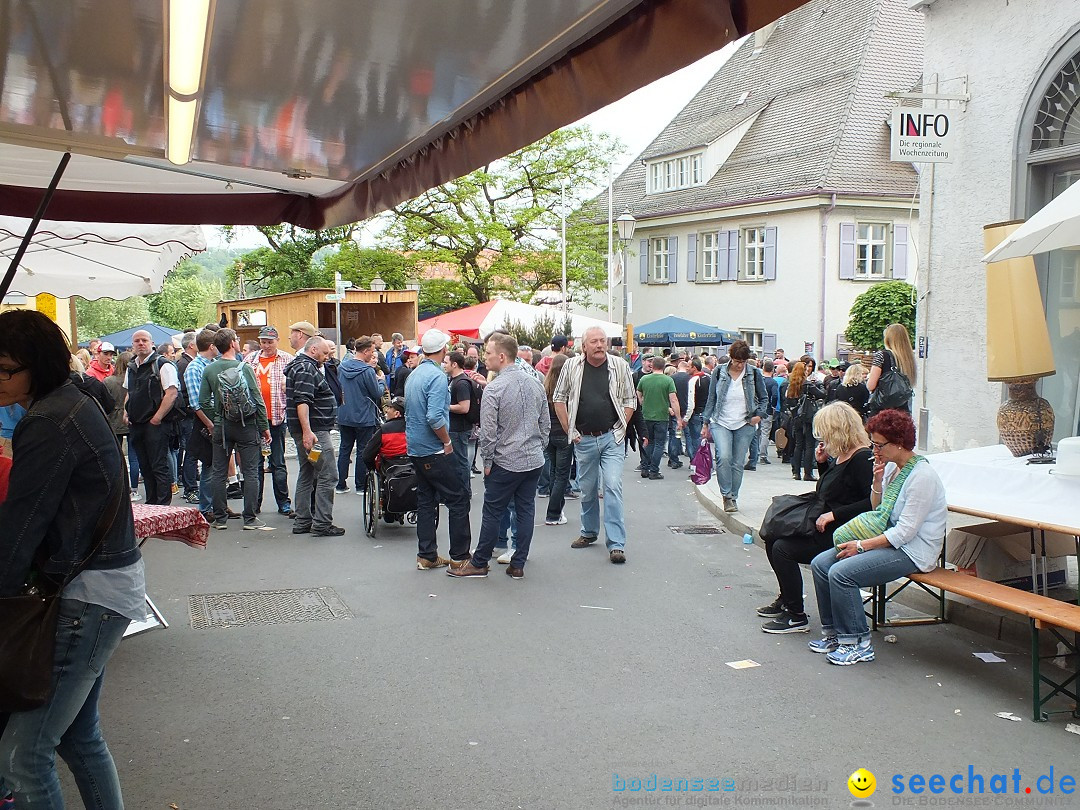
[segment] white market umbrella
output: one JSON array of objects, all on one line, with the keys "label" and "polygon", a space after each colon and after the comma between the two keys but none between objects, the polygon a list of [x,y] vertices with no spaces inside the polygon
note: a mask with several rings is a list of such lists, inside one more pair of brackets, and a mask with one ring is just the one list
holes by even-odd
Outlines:
[{"label": "white market umbrella", "polygon": [[1063,248],[1080,247],[1080,183],[1075,183],[1032,216],[998,245],[983,257],[983,263],[989,263],[1024,257]]},{"label": "white market umbrella", "polygon": [[[30,243],[11,284],[9,292],[32,296],[42,293],[50,293],[63,298],[77,296],[92,300],[105,297],[117,299],[160,292],[166,275],[183,259],[207,248],[201,227],[191,225],[142,225],[65,222],[42,220]],[[31,220],[0,215],[0,275],[5,270],[29,227]]]}]

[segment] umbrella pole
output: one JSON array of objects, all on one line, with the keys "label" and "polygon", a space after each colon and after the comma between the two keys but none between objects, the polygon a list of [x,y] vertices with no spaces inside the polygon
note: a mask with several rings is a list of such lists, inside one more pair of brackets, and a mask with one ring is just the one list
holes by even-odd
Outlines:
[{"label": "umbrella pole", "polygon": [[13,281],[15,273],[34,235],[45,212],[49,205],[62,176],[71,158],[71,152],[64,153],[29,226],[18,248],[0,285],[0,301],[5,297]]}]

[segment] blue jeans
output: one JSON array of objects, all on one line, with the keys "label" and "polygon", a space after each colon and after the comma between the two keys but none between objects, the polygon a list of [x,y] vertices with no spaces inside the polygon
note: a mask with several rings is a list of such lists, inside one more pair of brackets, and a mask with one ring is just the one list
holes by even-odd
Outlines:
[{"label": "blue jeans", "polygon": [[340,441],[337,463],[338,478],[337,483],[337,489],[348,489],[349,468],[352,458],[354,445],[357,449],[354,478],[354,490],[362,492],[366,485],[367,468],[362,456],[364,448],[377,429],[376,425],[364,426],[338,425]]},{"label": "blue jeans", "polygon": [[454,561],[469,559],[472,539],[469,514],[471,504],[460,482],[454,460],[442,453],[426,456],[410,456],[417,476],[417,526],[418,556],[434,562],[437,557],[437,549],[435,516],[440,502],[446,505],[448,510],[449,556]]},{"label": "blue jeans", "polygon": [[198,483],[197,476],[197,462],[195,458],[187,454],[186,449],[193,427],[195,417],[186,417],[178,422],[178,428],[180,439],[178,455],[179,479],[178,483],[182,486],[184,494],[194,492],[197,488]]},{"label": "blue jeans", "polygon": [[916,566],[902,549],[889,547],[870,550],[839,561],[835,549],[827,549],[816,556],[811,563],[822,630],[825,635],[836,634],[839,644],[857,644],[870,639],[860,588],[884,584],[916,572]]},{"label": "blue jeans", "polygon": [[534,528],[536,488],[541,468],[523,472],[511,472],[493,464],[489,474],[485,476],[485,493],[481,527],[477,547],[472,556],[472,564],[481,569],[488,565],[499,535],[500,525],[509,505],[514,504],[518,531],[515,540],[515,548],[511,563],[513,567],[523,567],[527,560]]},{"label": "blue jeans", "polygon": [[748,449],[756,432],[756,426],[746,424],[736,430],[725,429],[715,422],[710,425],[716,456],[716,473],[718,483],[722,496],[737,499],[743,478],[743,467],[746,462]]},{"label": "blue jeans", "polygon": [[573,453],[573,448],[567,442],[565,436],[550,439],[545,449],[546,469],[550,467],[552,471],[550,479],[550,485],[551,489],[546,512],[546,519],[553,520],[558,520],[562,513],[565,502],[565,494],[569,487],[569,478]]},{"label": "blue jeans", "polygon": [[467,496],[471,499],[472,494],[471,485],[471,465],[469,455],[469,438],[471,434],[470,430],[456,432],[448,432],[453,449],[452,459],[461,478]]},{"label": "blue jeans", "polygon": [[678,434],[678,424],[675,417],[669,417],[667,429],[667,449],[669,466],[679,463],[679,458],[683,451],[682,444]]},{"label": "blue jeans", "polygon": [[276,425],[271,424],[269,429],[271,434],[270,455],[268,459],[260,454],[259,477],[259,492],[258,503],[261,510],[263,499],[266,467],[269,467],[273,491],[278,510],[282,511],[287,507],[291,508],[288,481],[288,475],[285,460],[285,440],[287,432],[286,422]]},{"label": "blue jeans", "polygon": [[516,519],[515,503],[511,501],[506,509],[501,521],[496,542],[495,547],[500,549],[512,547],[516,545],[518,532],[518,525]]},{"label": "blue jeans", "polygon": [[683,433],[685,439],[686,453],[690,461],[692,462],[701,444],[701,434],[703,419],[702,414],[693,414],[686,423]]},{"label": "blue jeans", "polygon": [[615,441],[614,431],[610,431],[599,436],[583,436],[575,448],[581,491],[581,536],[588,538],[599,537],[600,520],[599,487],[603,485],[604,495],[603,516],[606,546],[609,550],[624,549],[626,540],[626,533],[623,514],[622,481],[623,462],[625,458],[623,444]]},{"label": "blue jeans", "polygon": [[73,774],[85,807],[94,810],[123,810],[123,801],[115,764],[103,737],[99,723],[98,702],[107,662],[118,646],[130,620],[99,605],[64,599],[59,612],[53,671],[54,694],[46,705],[31,711],[12,714],[0,741],[0,778],[13,793],[19,810],[62,810],[64,803],[56,768],[55,754],[59,753]]},{"label": "blue jeans", "polygon": [[668,426],[667,421],[661,421],[645,420],[645,432],[649,445],[645,448],[647,463],[647,470],[643,469],[651,474],[659,472],[664,452],[664,443],[668,436]]},{"label": "blue jeans", "polygon": [[751,466],[756,466],[761,458],[766,457],[773,416],[767,414],[759,423],[749,450],[749,462]]},{"label": "blue jeans", "polygon": [[126,440],[129,475],[130,477],[130,489],[134,491],[138,489],[140,470],[137,454],[136,454],[129,434],[123,434],[120,438]]}]

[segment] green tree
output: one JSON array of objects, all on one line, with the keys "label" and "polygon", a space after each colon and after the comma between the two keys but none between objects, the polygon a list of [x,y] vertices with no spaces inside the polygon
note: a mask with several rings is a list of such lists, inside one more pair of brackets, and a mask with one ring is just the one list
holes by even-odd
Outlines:
[{"label": "green tree", "polygon": [[368,289],[373,279],[377,276],[385,282],[388,289],[405,289],[407,284],[416,280],[420,274],[417,256],[379,248],[362,248],[352,241],[343,244],[335,251],[327,253],[318,264],[317,269],[326,280],[325,286],[333,286],[336,273],[340,273],[343,279],[351,281],[358,287]]},{"label": "green tree", "polygon": [[216,304],[223,296],[222,286],[218,281],[204,282],[195,274],[189,272],[176,275],[175,269],[166,279],[161,292],[148,297],[149,311],[153,322],[176,329],[196,327],[217,319]]},{"label": "green tree", "polygon": [[864,350],[878,350],[883,348],[882,338],[884,329],[891,323],[902,323],[911,335],[915,335],[916,289],[904,281],[889,281],[875,284],[857,297],[850,310],[850,320],[845,333],[846,338],[854,347]]},{"label": "green tree", "polygon": [[121,300],[104,298],[92,301],[81,298],[76,299],[76,321],[79,340],[84,341],[144,324],[150,320],[148,304],[146,297],[137,296]]},{"label": "green tree", "polygon": [[504,320],[503,327],[518,341],[519,345],[527,345],[533,347],[539,351],[549,344],[553,336],[557,334],[568,336],[573,334],[571,318],[562,319],[561,323],[554,312],[542,316],[532,323],[527,325],[519,321]]},{"label": "green tree", "polygon": [[[273,294],[312,287],[332,286],[333,271],[330,272],[331,285],[325,284],[325,273],[315,262],[315,255],[325,249],[350,244],[357,226],[353,224],[316,231],[312,231],[288,224],[256,227],[267,241],[268,245],[243,254],[226,269],[226,275],[231,294],[238,289],[242,277],[245,294],[249,297],[266,294]],[[230,225],[221,228],[229,239],[235,231]]]},{"label": "green tree", "polygon": [[455,181],[435,187],[416,198],[396,206],[381,237],[387,245],[406,251],[423,251],[436,261],[445,261],[455,266],[460,281],[480,303],[500,294],[527,299],[540,290],[561,287],[560,217],[562,181],[566,182],[568,264],[567,283],[569,296],[606,287],[606,229],[588,222],[585,215],[573,213],[599,184],[621,146],[604,133],[595,133],[587,127],[573,127],[554,132],[539,141]]},{"label": "green tree", "polygon": [[446,279],[431,279],[420,282],[420,289],[418,299],[418,310],[421,314],[421,318],[430,317],[477,304],[478,302],[470,289],[459,281]]}]

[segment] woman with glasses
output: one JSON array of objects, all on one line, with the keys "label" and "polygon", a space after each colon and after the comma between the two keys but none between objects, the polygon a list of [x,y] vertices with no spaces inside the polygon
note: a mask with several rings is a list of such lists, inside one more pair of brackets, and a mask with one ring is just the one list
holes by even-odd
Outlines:
[{"label": "woman with glasses", "polygon": [[810,563],[820,552],[833,548],[833,530],[854,516],[871,509],[870,490],[874,463],[861,416],[845,403],[834,402],[819,410],[813,421],[813,435],[820,440],[815,449],[815,457],[820,475],[816,489],[822,513],[817,517],[813,534],[765,539],[766,554],[778,581],[780,594],[774,601],[758,610],[758,615],[771,620],[762,625],[762,631],[772,634],[808,632],[809,622],[804,610],[802,573],[799,566]]},{"label": "woman with glasses", "polygon": [[840,542],[835,548],[822,551],[811,563],[822,629],[823,639],[808,642],[812,651],[825,654],[831,664],[848,665],[875,659],[860,589],[887,583],[918,571],[929,572],[937,566],[945,536],[947,507],[943,483],[924,457],[914,454],[915,427],[908,412],[890,409],[873,416],[867,425],[875,460],[869,498],[876,512],[859,515],[836,530],[834,539],[871,534],[879,524],[886,528],[870,537]]},{"label": "woman with glasses", "polygon": [[16,808],[63,808],[64,802],[55,764],[57,752],[68,763],[86,807],[119,810],[123,805],[116,767],[101,733],[97,708],[106,665],[131,620],[146,617],[143,564],[135,539],[133,520],[119,447],[101,407],[70,380],[67,339],[59,327],[39,312],[19,310],[0,313],[0,407],[17,403],[28,409],[12,435],[14,451],[7,498],[0,509],[0,597],[18,596],[31,584],[44,593],[60,593],[50,700],[40,708],[11,714],[0,738],[0,782],[13,792]]}]

